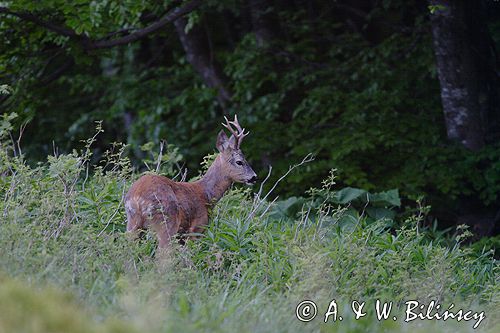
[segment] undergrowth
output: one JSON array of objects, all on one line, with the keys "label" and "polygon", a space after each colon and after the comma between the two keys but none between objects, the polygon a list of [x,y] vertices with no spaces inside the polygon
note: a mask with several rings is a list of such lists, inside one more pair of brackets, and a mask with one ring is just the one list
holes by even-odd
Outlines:
[{"label": "undergrowth", "polygon": [[[321,185],[307,192],[303,197],[277,201],[272,194],[236,186],[227,193],[211,213],[211,221],[202,237],[183,246],[174,243],[167,253],[156,254],[155,236],[150,233],[141,241],[130,241],[123,235],[126,221],[122,202],[124,193],[137,177],[125,155],[125,145],[113,145],[103,161],[93,164],[91,146],[96,137],[89,139],[82,151],[49,156],[46,163],[31,167],[25,163],[19,147],[9,139],[9,117],[4,117],[0,130],[0,273],[0,332],[236,332],[346,331],[353,332],[380,331],[473,331],[474,321],[403,321],[404,303],[414,299],[425,305],[434,300],[446,308],[453,302],[457,308],[485,311],[486,319],[479,325],[479,330],[494,331],[499,328],[498,318],[500,303],[498,265],[490,251],[468,247],[461,243],[469,232],[450,237],[422,227],[425,208],[407,218],[395,214],[394,208],[400,204],[397,191],[373,193],[355,189],[335,189],[335,172]],[[172,146],[153,156],[148,163],[157,166],[154,171],[181,178],[178,154]],[[318,306],[318,316],[310,322],[301,322],[295,317],[296,305],[303,300],[313,300]],[[376,320],[373,305],[376,299],[393,302],[398,320]],[[342,321],[324,323],[324,315],[333,298],[338,303]],[[356,320],[350,307],[353,300],[366,301],[366,316]],[[293,171],[312,160],[306,157]]]}]

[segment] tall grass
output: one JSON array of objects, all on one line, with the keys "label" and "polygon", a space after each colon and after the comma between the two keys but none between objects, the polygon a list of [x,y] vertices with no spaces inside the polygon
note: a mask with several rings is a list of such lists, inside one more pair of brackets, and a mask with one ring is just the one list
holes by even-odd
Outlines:
[{"label": "tall grass", "polygon": [[[129,241],[124,234],[125,219],[122,203],[123,194],[138,175],[133,173],[122,146],[117,144],[98,165],[91,165],[92,156],[90,147],[95,137],[87,141],[82,152],[50,156],[46,162],[29,167],[16,147],[10,143],[4,129],[0,149],[0,326],[0,332],[259,332],[329,331],[350,332],[383,331],[472,331],[473,321],[423,321],[403,322],[404,301],[415,300],[427,304],[432,300],[475,311],[485,311],[486,318],[478,330],[497,331],[500,304],[497,263],[489,251],[475,251],[461,244],[463,236],[452,238],[430,233],[421,227],[422,215],[416,214],[399,221],[385,217],[378,219],[348,205],[339,205],[333,177],[329,177],[323,185],[306,193],[294,209],[283,213],[284,201],[273,202],[261,192],[256,197],[249,188],[233,187],[211,212],[212,219],[203,237],[183,245],[173,244],[170,250],[160,256],[156,251],[155,236],[150,234],[140,241]],[[301,322],[295,316],[296,305],[303,300],[315,300],[319,311],[317,318],[310,322]],[[377,299],[394,302],[394,314],[400,319],[376,320],[372,306]],[[323,323],[324,315],[332,298],[336,300],[343,321]],[[173,151],[153,159],[164,163],[171,176],[179,170],[172,165],[179,160]],[[367,316],[356,320],[350,306],[352,300],[365,301]],[[9,129],[6,117],[2,128]]]}]

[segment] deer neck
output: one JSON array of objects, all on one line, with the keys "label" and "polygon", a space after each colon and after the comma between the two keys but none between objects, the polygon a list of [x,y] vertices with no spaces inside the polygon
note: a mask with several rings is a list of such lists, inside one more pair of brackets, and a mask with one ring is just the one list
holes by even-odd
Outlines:
[{"label": "deer neck", "polygon": [[219,154],[216,158],[205,174],[199,182],[203,190],[209,206],[213,205],[220,200],[220,199],[231,185],[232,181],[226,174],[222,159]]}]

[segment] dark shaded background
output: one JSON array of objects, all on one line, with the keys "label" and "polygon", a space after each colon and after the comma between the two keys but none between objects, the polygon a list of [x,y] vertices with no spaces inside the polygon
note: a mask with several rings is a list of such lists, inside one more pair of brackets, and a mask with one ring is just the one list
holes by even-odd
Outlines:
[{"label": "dark shaded background", "polygon": [[22,136],[23,152],[30,163],[44,160],[57,146],[60,152],[82,147],[81,140],[92,136],[96,120],[103,120],[104,131],[95,146],[96,159],[113,142],[129,143],[128,154],[139,170],[143,169],[142,159],[149,157],[148,152],[139,148],[150,141],[154,151],[162,139],[179,148],[191,176],[196,175],[203,156],[214,151],[215,137],[224,115],[238,114],[240,120],[251,132],[244,145],[245,154],[261,177],[265,177],[268,165],[272,165],[275,179],[308,153],[316,155],[316,161],[293,173],[280,188],[282,196],[299,195],[312,186],[318,186],[332,168],[337,168],[339,186],[351,186],[376,191],[398,188],[409,204],[422,193],[433,209],[430,219],[437,217],[442,227],[467,222],[480,235],[498,233],[500,177],[498,57],[496,51],[500,42],[500,3],[493,1],[376,1],[301,1],[269,0],[101,2],[29,1],[4,1],[0,11],[0,82],[13,88],[13,94],[0,97],[0,112],[18,114],[17,127],[29,122]]}]

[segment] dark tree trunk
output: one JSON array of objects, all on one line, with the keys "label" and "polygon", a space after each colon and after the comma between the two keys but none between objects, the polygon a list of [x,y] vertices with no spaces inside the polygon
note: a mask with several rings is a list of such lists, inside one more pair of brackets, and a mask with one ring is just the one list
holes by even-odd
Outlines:
[{"label": "dark tree trunk", "polygon": [[223,72],[213,58],[206,31],[200,24],[192,27],[187,34],[185,30],[187,19],[181,18],[174,22],[176,30],[189,62],[201,76],[204,82],[210,87],[216,89],[218,93],[217,98],[220,105],[225,112],[231,100],[231,94],[228,87],[226,78]]},{"label": "dark tree trunk", "polygon": [[490,67],[491,62],[490,49],[486,50],[485,41],[489,40],[489,35],[480,14],[481,1],[455,0],[429,0],[431,5],[437,6],[435,12],[431,14],[432,30],[438,75],[441,87],[441,96],[448,137],[453,140],[457,141],[470,150],[476,151],[484,147],[487,130],[488,116],[492,110],[485,110],[493,104],[485,101],[494,99],[494,89],[490,89],[491,75],[495,71]]},{"label": "dark tree trunk", "polygon": [[[448,138],[460,142],[463,146],[473,151],[477,151],[490,142],[498,142],[499,127],[498,78],[496,72],[497,59],[494,46],[485,23],[485,17],[482,6],[485,2],[478,0],[428,0],[431,5],[436,6],[434,12],[430,15],[437,68],[441,89],[441,96]],[[472,230],[478,237],[494,233],[500,217],[498,207],[486,207],[476,195],[459,197],[458,201],[456,225],[464,223],[472,226]]]}]

